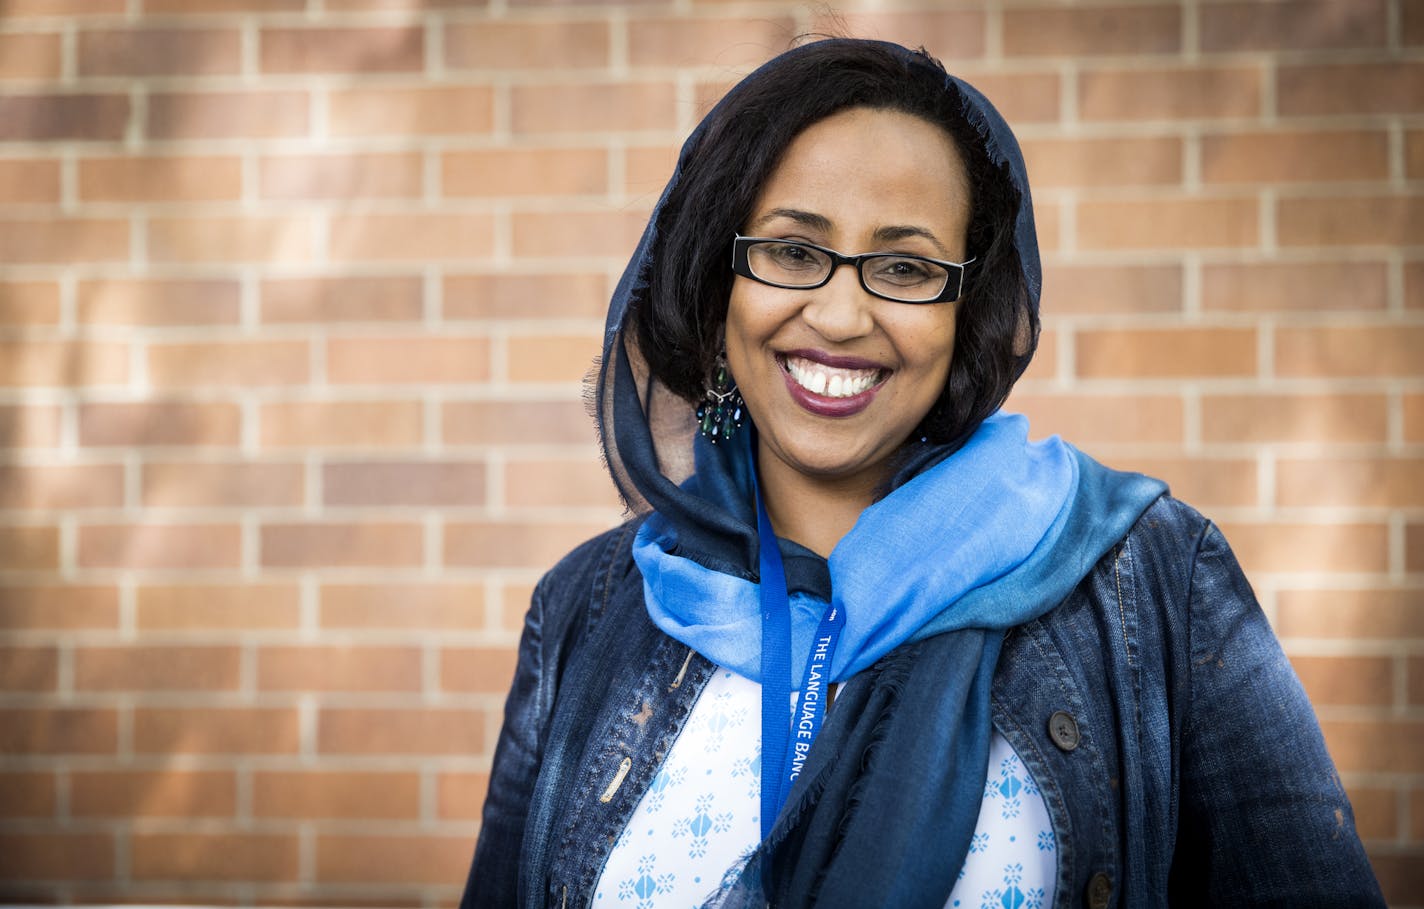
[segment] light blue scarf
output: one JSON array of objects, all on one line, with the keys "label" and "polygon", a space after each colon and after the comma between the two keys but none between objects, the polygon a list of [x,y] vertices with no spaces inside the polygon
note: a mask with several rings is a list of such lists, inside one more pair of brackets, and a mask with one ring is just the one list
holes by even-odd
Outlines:
[{"label": "light blue scarf", "polygon": [[[961,628],[1005,629],[1033,619],[1062,598],[1045,601],[1036,581],[1015,576],[1028,569],[1038,576],[1054,569],[1033,556],[1059,547],[1079,485],[1079,460],[1072,448],[1056,437],[1035,444],[1027,441],[1028,422],[1021,416],[1000,414],[986,420],[962,448],[868,507],[828,559],[833,600],[845,609],[846,625],[830,671],[834,681],[850,678],[902,643]],[[757,583],[717,571],[677,554],[676,531],[656,512],[639,531],[632,553],[643,574],[648,615],[661,630],[717,663],[760,682],[760,602]],[[800,678],[815,629],[827,604],[799,591],[791,596],[793,678]],[[1017,596],[969,595],[1008,586],[1016,588]],[[1081,571],[1068,578],[1064,595],[1081,575]]]}]

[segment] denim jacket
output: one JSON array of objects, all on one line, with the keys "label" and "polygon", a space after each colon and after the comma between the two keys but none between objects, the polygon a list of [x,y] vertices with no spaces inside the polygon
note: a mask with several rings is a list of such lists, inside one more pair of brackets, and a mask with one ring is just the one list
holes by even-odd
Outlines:
[{"label": "denim jacket", "polygon": [[[1353,814],[1304,693],[1220,532],[1191,508],[1163,496],[1056,608],[1008,633],[991,685],[993,724],[1019,754],[1043,793],[1060,848],[1054,906],[1383,906],[1383,900],[1355,829]],[[715,668],[706,659],[656,629],[646,617],[641,576],[629,553],[636,520],[581,545],[542,579],[533,596],[495,757],[479,840],[462,906],[576,907],[588,905],[604,863]],[[884,663],[915,658],[914,645],[906,645],[846,684],[871,684]],[[835,748],[840,729],[829,719],[814,749]],[[934,761],[935,742],[922,742],[925,760]]]}]

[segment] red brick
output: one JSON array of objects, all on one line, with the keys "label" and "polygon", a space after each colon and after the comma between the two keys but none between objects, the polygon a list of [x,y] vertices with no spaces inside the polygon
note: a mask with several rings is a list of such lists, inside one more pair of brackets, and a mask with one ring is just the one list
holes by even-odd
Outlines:
[{"label": "red brick", "polygon": [[406,707],[385,709],[324,707],[320,713],[318,723],[319,750],[324,754],[359,754],[458,755],[464,757],[483,753],[485,745],[485,716],[481,710],[458,708]]},{"label": "red brick", "polygon": [[1084,200],[1078,204],[1078,247],[1085,249],[1113,249],[1253,247],[1259,243],[1258,210],[1254,197],[1116,200]]},{"label": "red brick", "polygon": [[58,683],[58,650],[53,646],[8,646],[0,643],[0,690],[7,692],[54,692]]},{"label": "red brick", "polygon": [[80,445],[89,446],[154,446],[199,445],[233,446],[239,441],[241,413],[235,404],[217,402],[201,403],[156,400],[134,403],[106,403],[80,404],[78,417]]},{"label": "red brick", "polygon": [[257,771],[253,778],[253,814],[260,818],[283,818],[304,821],[319,819],[355,820],[359,819],[416,820],[420,813],[420,777],[414,772],[368,772],[321,770],[317,771]]},{"label": "red brick", "polygon": [[494,217],[485,213],[462,214],[445,212],[413,213],[407,214],[358,214],[333,216],[330,223],[329,256],[333,261],[366,263],[380,261],[424,262],[437,259],[460,259],[487,256],[494,252]]},{"label": "red brick", "polygon": [[93,157],[80,160],[78,170],[78,194],[82,201],[149,203],[173,202],[236,201],[242,196],[241,158],[228,156],[133,156],[129,157]]},{"label": "red brick", "polygon": [[1257,116],[1262,110],[1262,71],[1252,66],[1201,67],[1191,68],[1085,69],[1079,76],[1078,97],[1079,112],[1083,119],[1117,121],[1205,119],[1236,119]]},{"label": "red brick", "polygon": [[604,466],[598,459],[588,457],[574,460],[509,461],[505,468],[505,503],[513,508],[534,507],[561,508],[597,507],[616,509],[621,508],[621,502]]},{"label": "red brick", "polygon": [[53,818],[57,806],[55,773],[47,771],[0,771],[0,818],[6,820]]},{"label": "red brick", "polygon": [[0,755],[23,755],[27,757],[48,754],[114,755],[118,742],[118,721],[116,711],[110,708],[77,708],[52,706],[38,709],[0,708]]},{"label": "red brick", "polygon": [[505,343],[507,359],[507,378],[513,382],[552,382],[577,383],[596,370],[601,350],[602,337],[598,335],[545,335],[527,336],[517,335],[508,338]]},{"label": "red brick", "polygon": [[98,263],[102,262],[115,263],[127,261],[130,253],[130,232],[128,221],[108,218],[64,218],[0,219],[0,248],[4,248],[7,264],[19,265],[42,264],[67,264],[73,262]]},{"label": "red brick", "polygon": [[1118,469],[1140,472],[1167,481],[1173,495],[1200,508],[1247,507],[1256,505],[1259,500],[1256,462],[1248,458],[1156,457],[1136,457],[1111,458],[1110,465]]},{"label": "red brick", "polygon": [[60,444],[62,435],[61,408],[56,405],[0,405],[0,426],[5,427],[6,443],[12,449],[54,448]]},{"label": "red brick", "polygon": [[296,585],[252,584],[237,586],[200,585],[141,586],[136,590],[138,628],[143,631],[184,632],[296,629],[300,623],[300,591]]},{"label": "red brick", "polygon": [[[1415,47],[1424,45],[1424,3],[1419,0],[1404,0],[1401,4],[1401,39],[1404,46]],[[1424,823],[1424,813],[1416,816]]]},{"label": "red brick", "polygon": [[607,152],[601,149],[581,148],[524,148],[520,147],[447,152],[442,159],[442,188],[444,195],[452,197],[557,196],[601,194],[608,190],[608,167]]},{"label": "red brick", "polygon": [[661,144],[652,146],[637,146],[624,149],[625,192],[640,197],[657,198],[673,171],[678,155],[678,148],[672,145]]},{"label": "red brick", "polygon": [[34,465],[0,464],[0,509],[45,510],[68,510],[90,508],[116,507],[123,504],[123,469],[121,465]]},{"label": "red brick", "polygon": [[609,210],[597,212],[517,212],[512,217],[514,255],[523,258],[586,256],[625,256],[636,247],[647,221],[647,214],[639,211]]},{"label": "red brick", "polygon": [[0,141],[54,142],[59,141],[120,141],[124,136],[130,111],[129,98],[123,94],[24,94],[8,93],[0,97]]},{"label": "red brick", "polygon": [[1424,234],[1424,195],[1406,197],[1398,196],[1280,199],[1277,204],[1277,231],[1282,246],[1371,245],[1390,246],[1408,246]]},{"label": "red brick", "polygon": [[115,847],[113,833],[57,833],[28,831],[0,834],[0,881],[52,879],[62,881],[110,880],[115,874]]},{"label": "red brick", "polygon": [[109,586],[55,586],[0,586],[0,630],[8,631],[71,630],[118,630],[118,590]]},{"label": "red brick", "polygon": [[1407,659],[1407,671],[1408,685],[1407,702],[1411,705],[1419,705],[1424,704],[1424,658],[1412,656]]},{"label": "red brick", "polygon": [[422,406],[419,401],[308,401],[264,404],[260,411],[261,443],[264,448],[308,447],[335,447],[374,448],[406,447],[418,444],[423,436]]},{"label": "red brick", "polygon": [[62,75],[62,36],[58,33],[33,33],[14,32],[0,35],[0,80],[56,80]]},{"label": "red brick", "polygon": [[300,506],[304,499],[303,465],[294,463],[148,462],[142,466],[142,500],[145,507],[173,508]]},{"label": "red brick", "polygon": [[1424,638],[1424,593],[1414,590],[1380,588],[1346,589],[1282,589],[1276,595],[1275,629],[1283,637],[1314,637],[1360,641],[1372,639],[1392,640]]},{"label": "red brick", "polygon": [[240,653],[238,648],[230,646],[110,646],[76,647],[74,655],[74,685],[79,690],[115,691],[123,690],[146,691],[229,691],[238,688],[240,680]]},{"label": "red brick", "polygon": [[1424,130],[1407,130],[1405,134],[1405,173],[1409,178],[1416,179],[1424,175]]},{"label": "red brick", "polygon": [[220,279],[111,279],[80,280],[77,292],[77,317],[84,325],[163,326],[234,325],[240,320],[240,287],[237,281]]},{"label": "red brick", "polygon": [[192,770],[165,768],[161,770],[124,770],[72,771],[70,777],[70,812],[77,818],[109,817],[126,819],[172,817],[177,818],[232,817],[236,810],[236,780],[233,771]]},{"label": "red brick", "polygon": [[399,11],[408,12],[447,8],[469,10],[486,6],[485,0],[325,0],[324,9],[330,12]]},{"label": "red brick", "polygon": [[428,835],[386,836],[366,836],[323,834],[318,837],[316,845],[316,877],[319,882],[436,884],[447,885],[468,873],[470,846],[469,836],[432,836]]},{"label": "red brick", "polygon": [[1201,297],[1204,309],[1250,312],[1277,312],[1343,310],[1384,310],[1388,304],[1388,269],[1383,263],[1361,262],[1312,262],[1264,263],[1203,265]]},{"label": "red brick", "polygon": [[1024,413],[1030,418],[1033,438],[1043,438],[1053,434],[1060,434],[1078,444],[1163,443],[1181,443],[1183,436],[1183,412],[1181,399],[1175,396],[1155,395],[1134,396],[1112,395],[1079,396],[1014,394],[1006,407],[1011,411]]},{"label": "red brick", "polygon": [[1060,118],[1060,100],[1061,96],[1060,77],[1055,71],[1042,72],[988,72],[967,74],[968,81],[991,101],[997,110],[1012,124],[1053,122]]},{"label": "red brick", "polygon": [[131,835],[131,874],[134,879],[172,881],[201,880],[243,881],[254,880],[297,880],[299,872],[299,840],[295,834],[203,833],[187,831],[181,833],[135,833]]},{"label": "red brick", "polygon": [[1276,465],[1278,504],[1287,507],[1329,507],[1417,508],[1424,504],[1424,460],[1401,457],[1386,458],[1282,459]]},{"label": "red brick", "polygon": [[1178,52],[1182,47],[1181,12],[1173,5],[1132,7],[1128,6],[1073,8],[1035,7],[1003,10],[1003,51],[1009,55],[1021,55],[1077,57],[1098,54],[1125,54],[1140,55]]},{"label": "red brick", "polygon": [[404,583],[397,585],[323,585],[320,594],[320,621],[322,629],[457,630],[483,629],[486,615],[484,589],[480,583]]},{"label": "red brick", "polygon": [[167,217],[154,219],[148,224],[149,254],[152,261],[170,263],[304,263],[315,259],[313,223],[304,213],[270,216]]},{"label": "red brick", "polygon": [[1388,529],[1384,524],[1350,523],[1341,524],[1276,522],[1222,522],[1222,529],[1249,576],[1261,572],[1382,572],[1388,568]]},{"label": "red brick", "polygon": [[54,205],[59,203],[61,190],[59,162],[55,160],[35,159],[0,159],[0,205]]},{"label": "red brick", "polygon": [[1404,266],[1404,301],[1406,308],[1413,310],[1424,309],[1424,261],[1418,262],[1406,262]]},{"label": "red brick", "polygon": [[49,386],[118,385],[128,380],[128,353],[127,344],[103,342],[73,342],[34,340],[24,341],[0,341],[0,386],[15,386],[26,387]]},{"label": "red brick", "polygon": [[[923,9],[911,12],[898,12],[891,9],[857,11],[827,7],[812,7],[813,23],[810,31],[815,34],[846,34],[889,41],[913,48],[923,46],[939,59],[957,61],[983,57],[986,52],[987,15],[980,9]],[[770,48],[772,54],[785,48],[781,46]]]},{"label": "red brick", "polygon": [[1347,791],[1356,819],[1356,828],[1361,838],[1366,841],[1374,839],[1388,839],[1396,836],[1399,826],[1398,796],[1392,788],[1348,786]]},{"label": "red brick", "polygon": [[1388,135],[1383,131],[1314,131],[1232,133],[1208,135],[1201,140],[1201,176],[1206,183],[1266,183],[1383,180],[1389,177]]},{"label": "red brick", "polygon": [[63,16],[106,16],[119,15],[125,12],[126,0],[8,0],[5,7],[5,16],[15,18],[39,17],[48,18]]},{"label": "red brick", "polygon": [[445,319],[468,319],[472,320],[580,318],[601,319],[607,306],[609,294],[606,277],[595,273],[556,274],[528,273],[452,275],[444,279],[442,313]]},{"label": "red brick", "polygon": [[1410,573],[1424,571],[1424,526],[1412,522],[1405,525],[1404,553],[1405,571]]},{"label": "red brick", "polygon": [[158,140],[266,138],[305,136],[310,130],[310,99],[305,91],[284,90],[264,91],[231,91],[156,92],[148,98],[147,137]]},{"label": "red brick", "polygon": [[262,527],[260,532],[262,563],[265,567],[285,568],[308,567],[418,567],[423,561],[423,532],[420,524],[391,522],[292,524],[273,524]]},{"label": "red brick", "polygon": [[222,388],[303,384],[309,380],[310,349],[307,341],[235,341],[153,344],[148,347],[148,376],[154,386],[182,389],[216,386]]},{"label": "red brick", "polygon": [[328,73],[417,72],[424,68],[424,31],[416,27],[381,27],[345,28],[304,27],[300,28],[264,28],[260,35],[260,65],[263,73]]},{"label": "red brick", "polygon": [[1416,376],[1424,372],[1424,363],[1417,354],[1424,349],[1424,327],[1408,326],[1363,326],[1339,325],[1326,327],[1279,327],[1276,338],[1276,372],[1281,375],[1319,378],[1355,376]]},{"label": "red brick", "polygon": [[331,463],[325,464],[322,484],[324,503],[330,506],[403,506],[444,507],[477,506],[485,503],[486,471],[483,462],[385,462]]},{"label": "red brick", "polygon": [[1202,438],[1207,442],[1250,442],[1254,443],[1303,442],[1343,444],[1387,441],[1388,427],[1387,401],[1383,395],[1371,394],[1331,393],[1327,394],[1229,394],[1204,396],[1201,405]]},{"label": "red brick", "polygon": [[1415,442],[1424,441],[1424,395],[1418,394],[1405,394],[1403,401],[1404,423],[1404,438],[1406,442]]},{"label": "red brick", "polygon": [[1324,719],[1321,724],[1329,751],[1340,771],[1347,774],[1360,772],[1415,773],[1424,763],[1424,723],[1416,720],[1354,719]]},{"label": "red brick", "polygon": [[593,443],[597,438],[593,419],[580,401],[509,401],[484,400],[446,403],[443,409],[443,438],[447,443],[461,445],[519,445]]},{"label": "red brick", "polygon": [[338,384],[473,383],[489,380],[489,341],[486,337],[423,336],[399,336],[332,338],[327,343],[327,375],[330,382]]},{"label": "red brick", "polygon": [[585,83],[554,85],[516,85],[511,88],[511,113],[513,129],[517,133],[590,132],[673,129],[677,126],[675,87],[667,82]]},{"label": "red brick", "polygon": [[136,753],[165,755],[188,754],[235,754],[244,755],[297,753],[299,740],[299,720],[296,708],[235,708],[210,706],[193,708],[136,708],[134,716],[134,749]]},{"label": "red brick", "polygon": [[1200,8],[1200,43],[1203,51],[1292,50],[1351,48],[1383,48],[1386,40],[1387,16],[1384,0],[1352,0],[1348,3],[1338,3],[1327,0],[1306,0],[1302,2],[1250,3],[1244,2],[1203,4]]},{"label": "red brick", "polygon": [[484,693],[502,695],[507,691],[513,678],[517,653],[511,648],[496,649],[490,648],[460,648],[451,647],[440,650],[440,686],[443,691]]},{"label": "red brick", "polygon": [[241,37],[238,29],[169,29],[146,25],[138,28],[90,29],[79,32],[77,50],[78,72],[81,77],[195,76],[236,75],[241,72]]},{"label": "red brick", "polygon": [[1400,61],[1359,63],[1279,65],[1277,79],[1277,108],[1280,114],[1288,116],[1353,115],[1424,112],[1424,63]]},{"label": "red brick", "polygon": [[260,650],[257,671],[257,684],[260,690],[320,692],[419,692],[422,686],[421,651],[415,647],[374,647],[341,645],[321,646],[287,646],[267,645]]},{"label": "red brick", "polygon": [[437,780],[437,814],[442,820],[479,820],[484,800],[489,784],[489,774],[480,772],[448,772],[440,774]]},{"label": "red brick", "polygon": [[143,10],[149,14],[180,15],[188,14],[201,15],[223,13],[252,12],[256,13],[275,12],[302,12],[306,7],[306,0],[145,0]]},{"label": "red brick", "polygon": [[1182,269],[1175,265],[1083,265],[1051,264],[1045,267],[1042,297],[1046,311],[1059,315],[1114,313],[1176,312],[1183,308]]},{"label": "red brick", "polygon": [[489,133],[493,128],[494,93],[488,86],[423,86],[407,88],[365,88],[334,90],[329,94],[329,130],[335,136],[370,136],[461,135]]},{"label": "red brick", "polygon": [[1103,139],[1075,139],[1053,138],[1024,140],[1021,144],[1033,188],[1181,184],[1183,153],[1181,139],[1164,137],[1144,138],[1119,137]]},{"label": "red brick", "polygon": [[1412,846],[1402,853],[1375,853],[1369,855],[1372,869],[1377,878],[1387,905],[1396,906],[1406,905],[1424,890],[1424,851]]},{"label": "red brick", "polygon": [[37,571],[53,571],[59,568],[59,541],[58,528],[50,526],[20,526],[6,527],[0,526],[0,570]]},{"label": "red brick", "polygon": [[609,525],[585,521],[573,523],[520,523],[481,521],[446,524],[444,562],[451,566],[494,568],[524,567],[529,568],[547,568],[581,542],[607,529]]},{"label": "red brick", "polygon": [[417,153],[373,153],[354,154],[285,155],[264,157],[260,164],[260,195],[266,199],[289,200],[343,200],[398,198],[419,198],[423,192],[422,159]]},{"label": "red brick", "polygon": [[1086,378],[1142,377],[1146,378],[1251,376],[1256,372],[1256,331],[1248,328],[1179,328],[1161,329],[1082,329],[1075,334],[1077,375]]},{"label": "red brick", "polygon": [[241,528],[230,524],[206,525],[147,524],[80,526],[78,538],[78,565],[87,568],[118,568],[137,570],[237,568],[241,562]]},{"label": "red brick", "polygon": [[444,61],[447,68],[485,70],[591,68],[606,68],[610,62],[609,23],[598,21],[552,21],[544,22],[510,22],[488,21],[449,24],[445,30]]},{"label": "red brick", "polygon": [[270,323],[310,323],[416,321],[423,317],[423,293],[421,279],[417,276],[372,277],[281,278],[265,279],[261,285],[261,320]]},{"label": "red brick", "polygon": [[666,18],[633,18],[628,23],[628,57],[633,66],[676,66],[713,64],[724,67],[755,66],[786,50],[797,31],[791,18],[766,16],[743,19],[721,18],[674,19]]},{"label": "red brick", "polygon": [[1318,706],[1334,706],[1353,705],[1387,707],[1394,702],[1393,685],[1394,659],[1389,657],[1359,656],[1312,656],[1294,655],[1290,660],[1312,703]]}]

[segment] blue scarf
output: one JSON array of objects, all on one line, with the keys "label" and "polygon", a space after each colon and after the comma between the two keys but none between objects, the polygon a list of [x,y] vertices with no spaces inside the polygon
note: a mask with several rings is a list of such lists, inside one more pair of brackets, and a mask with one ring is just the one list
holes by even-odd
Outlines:
[{"label": "blue scarf", "polygon": [[[865,894],[877,894],[895,905],[942,905],[967,854],[985,784],[991,731],[990,688],[1005,630],[1044,614],[1062,600],[1166,488],[1159,480],[1109,471],[1056,438],[1030,444],[1024,418],[1000,415],[986,421],[962,449],[908,481],[869,508],[829,557],[832,599],[846,610],[846,625],[830,674],[837,681],[863,674],[846,688],[797,781],[769,832],[742,870],[707,904],[718,906],[856,906]],[[632,553],[643,574],[648,615],[661,630],[718,663],[756,680],[760,669],[760,599],[757,583],[679,555],[676,531],[654,513],[640,530]],[[805,592],[792,594],[793,678],[800,679],[825,602]],[[701,490],[744,488],[749,482],[749,449],[732,454],[721,477],[701,478]],[[872,849],[842,849],[850,841]]]}]

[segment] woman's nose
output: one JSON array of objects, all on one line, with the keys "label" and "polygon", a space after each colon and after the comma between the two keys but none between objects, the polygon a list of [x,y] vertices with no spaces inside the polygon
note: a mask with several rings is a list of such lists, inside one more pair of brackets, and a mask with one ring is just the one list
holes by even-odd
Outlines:
[{"label": "woman's nose", "polygon": [[807,301],[802,311],[802,319],[828,341],[846,341],[869,334],[873,328],[873,316],[871,310],[875,298],[862,287],[856,268],[852,265],[844,264],[837,266],[827,284],[807,292]]}]

